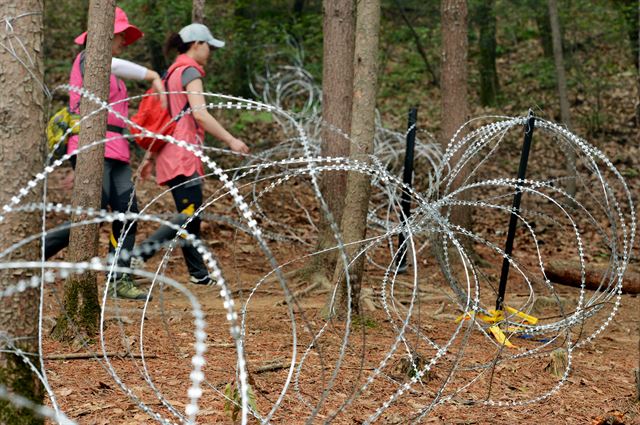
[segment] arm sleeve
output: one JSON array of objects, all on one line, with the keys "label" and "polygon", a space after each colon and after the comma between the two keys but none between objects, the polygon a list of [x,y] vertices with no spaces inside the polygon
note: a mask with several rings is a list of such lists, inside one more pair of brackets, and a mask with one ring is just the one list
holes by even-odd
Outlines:
[{"label": "arm sleeve", "polygon": [[117,58],[112,58],[111,69],[112,74],[113,74],[119,78],[133,80],[144,80],[146,76],[147,68],[129,61]]}]

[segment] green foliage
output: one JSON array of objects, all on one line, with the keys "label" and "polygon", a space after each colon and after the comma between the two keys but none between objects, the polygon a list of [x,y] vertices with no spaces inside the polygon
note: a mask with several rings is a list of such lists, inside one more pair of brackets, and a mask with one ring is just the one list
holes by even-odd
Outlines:
[{"label": "green foliage", "polygon": [[266,111],[258,112],[254,112],[246,111],[242,112],[234,123],[232,128],[236,133],[244,131],[249,125],[256,123],[269,123],[273,122],[273,118],[271,113]]},{"label": "green foliage", "polygon": [[[237,420],[238,416],[242,409],[241,408],[242,402],[239,387],[235,382],[229,382],[225,387],[224,394],[225,396],[224,411],[234,422]],[[257,412],[257,407],[255,395],[250,385],[248,385],[247,393],[248,395],[248,400],[247,400],[249,408],[255,412]]]},{"label": "green foliage", "polygon": [[[205,22],[217,37],[226,41],[225,48],[214,51],[208,64],[205,85],[207,91],[251,97],[250,84],[257,75],[264,75],[266,68],[291,63],[291,57],[302,51],[303,66],[320,82],[322,74],[322,0],[306,0],[301,11],[295,11],[293,0],[221,0],[205,3]],[[620,113],[607,110],[607,94],[616,90],[629,90],[629,80],[616,77],[633,69],[630,52],[637,44],[637,0],[558,0],[563,36],[570,100],[577,126],[596,134],[605,130],[611,118]],[[425,57],[437,76],[441,57],[440,0],[382,0],[378,105],[383,115],[395,117],[404,124],[404,112],[409,104],[419,104],[421,117],[436,127],[440,112],[436,87],[430,84],[432,77],[416,45],[416,37],[422,47]],[[547,2],[539,0],[495,0],[497,73],[499,82],[498,110],[522,111],[533,105],[550,110],[545,112],[551,115],[558,109],[554,66],[550,48]],[[150,66],[161,73],[173,58],[163,58],[162,46],[167,36],[190,22],[192,0],[120,0],[117,4],[127,12],[131,21],[143,30],[145,37],[128,48],[123,57]],[[72,39],[86,29],[87,2],[83,0],[67,0],[63,2],[45,2],[45,63],[47,83],[52,86],[67,82],[70,65],[79,48],[74,46]],[[480,31],[478,10],[486,3],[482,0],[469,0],[469,101],[472,108],[479,104],[480,64]],[[147,83],[128,83],[132,94],[138,94],[147,87]],[[242,116],[234,125],[241,131],[254,124]]]}]

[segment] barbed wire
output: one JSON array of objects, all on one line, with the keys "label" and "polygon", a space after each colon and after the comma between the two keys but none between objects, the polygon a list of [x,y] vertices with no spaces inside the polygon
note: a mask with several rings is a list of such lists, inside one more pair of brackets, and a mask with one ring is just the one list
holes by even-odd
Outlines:
[{"label": "barbed wire", "polygon": [[[203,405],[213,399],[237,405],[244,425],[251,417],[266,424],[294,408],[305,423],[334,421],[366,398],[365,423],[374,423],[407,396],[420,395],[421,404],[407,421],[419,422],[439,406],[449,403],[512,408],[546,400],[563,388],[574,366],[573,353],[603,332],[619,311],[624,274],[628,266],[637,228],[631,193],[619,171],[601,151],[560,125],[536,118],[536,147],[542,166],[533,169],[526,179],[513,178],[510,162],[517,160],[519,142],[528,117],[480,117],[462,125],[442,154],[428,134],[416,142],[417,186],[412,188],[400,180],[402,149],[406,133],[384,129],[377,119],[374,153],[364,161],[320,155],[321,129],[333,132],[345,143],[352,143],[347,135],[321,121],[318,90],[301,67],[289,66],[263,80],[265,103],[206,91],[206,110],[242,113],[270,113],[274,122],[262,124],[278,137],[273,146],[246,156],[207,146],[201,148],[169,135],[154,134],[118,114],[115,107],[81,88],[64,85],[56,90],[73,91],[99,107],[77,124],[105,109],[142,133],[130,138],[151,136],[189,151],[203,162],[207,173],[198,179],[217,180],[216,187],[188,221],[176,225],[161,204],[169,190],[160,191],[143,205],[140,212],[112,212],[50,202],[46,182],[71,159],[112,140],[97,140],[57,159],[53,158],[0,209],[0,223],[12,215],[40,212],[46,220],[41,230],[0,249],[0,270],[28,271],[34,276],[4,285],[0,297],[7,298],[30,289],[39,289],[42,298],[55,282],[88,271],[106,273],[107,280],[102,293],[98,351],[94,353],[109,376],[135,406],[159,423],[196,423]],[[149,295],[173,289],[188,302],[193,334],[193,353],[183,366],[189,369],[188,404],[181,410],[158,384],[160,372],[146,361],[148,326],[156,321],[151,312],[165,316],[164,306],[145,300],[138,330],[140,360],[130,357],[161,408],[145,400],[113,365],[107,349],[110,338],[105,331],[109,283],[117,273],[128,273],[150,281]],[[350,294],[354,293],[349,266],[362,255],[372,267],[366,284],[371,302],[380,309],[387,336],[367,343],[365,330],[360,339],[351,325],[361,320],[348,302],[345,322],[325,321],[318,327],[311,318],[314,313],[294,291],[288,271],[320,254],[314,244],[320,216],[331,226],[340,270]],[[76,263],[59,261],[23,261],[15,256],[19,248],[52,232],[46,222],[75,214],[86,218],[70,227],[114,222],[169,226],[177,234],[171,241],[151,246],[165,251],[155,271],[117,266],[117,260],[139,256],[145,247],[127,251],[120,246],[132,226],[125,227],[114,256]],[[197,293],[173,277],[169,262],[175,247],[190,244],[201,254],[216,283],[207,296],[218,296],[235,352],[227,368],[229,380],[237,379],[239,398],[219,391],[206,367],[212,344],[206,330],[221,325],[208,316]],[[277,399],[260,398],[260,409],[251,408],[248,359],[270,360],[274,353],[252,342],[252,326],[258,332],[260,288],[269,285],[277,287],[290,332],[284,377],[272,383]],[[320,188],[319,176],[337,172],[360,173],[371,177],[372,191],[366,240],[346,242]],[[186,226],[195,218],[224,224],[234,230],[236,242],[254,246],[252,258],[260,272],[242,274],[247,298],[237,297],[229,276],[233,270],[207,242],[189,233]],[[576,259],[582,275],[577,300],[565,300],[547,275],[547,266],[557,252],[546,247],[547,234],[573,240],[562,252],[562,257]],[[559,347],[566,352],[566,363],[558,380],[549,375],[548,384],[524,394],[508,386],[515,378],[503,370],[544,359]],[[2,349],[23,359],[43,382],[54,409],[33,405],[0,387],[0,397],[20,407],[30,408],[58,423],[72,423],[47,377],[46,364],[34,365],[29,355],[17,349],[13,336],[2,330]],[[497,292],[493,280],[504,258],[514,272],[509,284],[515,288],[506,305],[513,307],[496,323],[482,318],[491,315]],[[434,323],[436,314],[423,314],[426,291],[439,289],[460,317],[446,325]],[[585,271],[594,253],[604,251],[610,262],[598,289],[587,294]],[[518,251],[507,256],[497,226],[514,214],[520,225]],[[577,195],[566,193],[562,184],[573,177],[555,163],[566,148],[575,151]],[[550,297],[552,317],[535,323],[517,314],[533,315],[536,299]],[[470,227],[453,219],[459,209],[471,210],[476,222]],[[405,377],[397,379],[391,369],[399,360],[408,358]],[[302,112],[295,114],[284,109],[293,96],[301,96]],[[403,216],[401,195],[407,193],[415,209],[409,218]],[[496,326],[508,339],[520,341],[516,351],[494,337]],[[406,251],[408,270],[402,279],[397,258]],[[354,361],[356,372],[346,386],[340,380]],[[510,201],[520,191],[526,203],[516,211]],[[223,168],[224,155],[243,162],[238,166]],[[334,281],[327,296],[332,304],[339,289]],[[25,201],[33,193],[43,193],[39,203]],[[355,257],[347,257],[347,246],[358,246]],[[128,331],[121,324],[118,335],[124,339]],[[283,240],[296,249],[281,251]],[[398,235],[404,234],[405,246],[397,244]],[[425,285],[425,279],[445,285]],[[137,101],[142,95],[123,100]]]}]

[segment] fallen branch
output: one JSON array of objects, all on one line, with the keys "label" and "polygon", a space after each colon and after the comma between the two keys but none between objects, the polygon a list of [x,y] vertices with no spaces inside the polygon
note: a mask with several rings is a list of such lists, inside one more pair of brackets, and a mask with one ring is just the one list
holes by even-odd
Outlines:
[{"label": "fallen branch", "polygon": [[273,363],[262,366],[257,368],[254,372],[256,374],[284,369],[290,366],[290,364],[287,364],[280,362],[276,363]]},{"label": "fallen branch", "polygon": [[[47,356],[42,357],[45,360],[65,360],[88,359],[98,359],[104,357],[104,353],[69,353],[65,354],[54,354]],[[111,353],[107,352],[106,355],[108,357],[125,357],[142,358],[142,354],[124,353]],[[143,355],[145,359],[153,358],[157,358],[158,356],[154,354]]]},{"label": "fallen branch", "polygon": [[[574,287],[580,287],[581,283],[581,270],[579,262],[561,261],[552,261],[545,269],[547,277],[553,282]],[[585,288],[592,290],[604,289],[611,279],[611,273],[607,265],[587,265],[585,268]],[[640,293],[640,273],[630,270],[628,267],[623,278],[622,293],[635,294]],[[607,272],[606,282],[602,280]],[[617,279],[616,275],[613,279]]]}]

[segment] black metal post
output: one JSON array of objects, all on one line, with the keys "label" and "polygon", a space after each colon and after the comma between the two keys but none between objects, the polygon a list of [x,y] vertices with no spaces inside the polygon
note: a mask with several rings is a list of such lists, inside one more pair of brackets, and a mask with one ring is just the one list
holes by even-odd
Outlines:
[{"label": "black metal post", "polygon": [[[525,179],[533,132],[535,124],[535,118],[531,110],[529,114],[525,130],[524,143],[522,149],[518,173],[518,179],[521,180]],[[505,253],[509,258],[512,253],[518,217],[522,195],[522,191],[519,185],[516,191],[513,201],[505,249]],[[507,282],[510,266],[509,260],[505,257],[503,261],[499,285],[498,296],[496,302],[496,310],[503,310],[503,306]]]},{"label": "black metal post", "polygon": [[[409,110],[408,125],[408,131],[406,139],[406,148],[403,175],[403,183],[411,188],[414,168],[414,157],[417,116],[417,108],[414,107]],[[403,273],[407,270],[406,259],[406,246],[404,243],[406,239],[404,232],[400,232],[398,240],[399,248],[397,257],[398,273]],[[401,197],[402,219],[403,226],[411,215],[411,202],[410,195],[407,191],[403,191]]]}]

